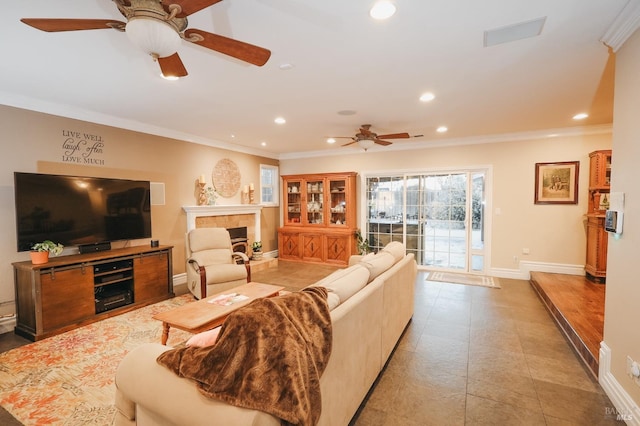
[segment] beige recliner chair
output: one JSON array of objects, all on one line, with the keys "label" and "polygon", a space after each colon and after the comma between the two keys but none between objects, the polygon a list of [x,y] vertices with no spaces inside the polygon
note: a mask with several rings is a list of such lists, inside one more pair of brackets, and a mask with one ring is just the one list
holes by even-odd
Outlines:
[{"label": "beige recliner chair", "polygon": [[187,259],[186,264],[188,289],[198,299],[206,297],[249,282],[251,278],[249,259],[245,253],[233,252],[229,232],[224,228],[197,228],[187,233],[185,246]]}]

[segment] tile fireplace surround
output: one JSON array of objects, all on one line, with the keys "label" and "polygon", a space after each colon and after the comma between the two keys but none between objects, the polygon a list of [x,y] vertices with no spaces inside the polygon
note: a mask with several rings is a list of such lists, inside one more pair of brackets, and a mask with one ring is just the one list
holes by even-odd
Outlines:
[{"label": "tile fireplace surround", "polygon": [[224,205],[202,206],[183,206],[183,210],[186,212],[187,228],[187,232],[200,227],[222,227],[226,228],[247,227],[247,237],[250,242],[261,240],[260,216],[262,207],[258,205],[250,204],[243,204],[241,205]]}]

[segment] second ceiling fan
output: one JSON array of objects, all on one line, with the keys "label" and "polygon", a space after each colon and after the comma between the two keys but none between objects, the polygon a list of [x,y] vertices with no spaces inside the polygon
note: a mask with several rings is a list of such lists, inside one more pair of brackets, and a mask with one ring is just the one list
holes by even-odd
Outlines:
[{"label": "second ceiling fan", "polygon": [[162,73],[166,77],[183,77],[188,74],[177,52],[181,39],[224,54],[257,66],[262,66],[267,62],[271,54],[269,50],[230,38],[197,29],[187,29],[188,24],[187,16],[217,3],[222,0],[113,0],[121,14],[126,18],[127,22],[107,19],[68,19],[46,18],[22,18],[21,22],[43,31],[52,32],[105,29],[113,29],[127,33],[132,42],[149,54],[159,63]]},{"label": "second ceiling fan", "polygon": [[[407,132],[378,135],[370,130],[371,124],[364,124],[359,128],[359,132],[353,137],[348,137],[353,141],[341,146],[348,146],[357,143],[366,150],[375,144],[385,146],[393,144],[385,139],[399,139],[410,138],[410,136]],[[347,137],[339,137],[343,139]]]}]

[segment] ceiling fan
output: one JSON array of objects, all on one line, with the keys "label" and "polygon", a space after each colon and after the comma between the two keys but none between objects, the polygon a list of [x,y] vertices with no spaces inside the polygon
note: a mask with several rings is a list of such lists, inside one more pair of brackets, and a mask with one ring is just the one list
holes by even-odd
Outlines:
[{"label": "ceiling fan", "polygon": [[[395,139],[410,138],[409,134],[405,132],[403,133],[399,133],[379,135],[370,130],[371,124],[364,124],[359,128],[359,132],[353,137],[348,137],[353,141],[341,146],[347,146],[358,143],[365,151],[376,144],[386,146],[393,143],[383,139]],[[338,137],[341,138],[348,138],[346,137]]]},{"label": "ceiling fan", "polygon": [[197,29],[187,29],[188,24],[187,17],[222,0],[113,0],[121,14],[126,18],[127,22],[107,19],[72,19],[40,18],[22,18],[22,22],[42,31],[53,32],[101,29],[114,29],[126,33],[133,43],[149,54],[159,63],[163,76],[168,77],[183,77],[188,74],[177,52],[181,39],[224,54],[257,66],[262,66],[267,62],[271,54],[269,50],[230,38]]}]

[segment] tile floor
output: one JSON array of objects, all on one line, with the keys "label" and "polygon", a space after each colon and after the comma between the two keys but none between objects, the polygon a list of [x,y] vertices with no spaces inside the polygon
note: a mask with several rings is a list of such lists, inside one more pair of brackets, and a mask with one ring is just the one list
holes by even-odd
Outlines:
[{"label": "tile floor", "polygon": [[[419,272],[416,282],[416,307],[414,315],[390,360],[351,424],[355,426],[470,425],[591,425],[624,424],[615,420],[615,409],[596,381],[584,367],[562,335],[527,281],[501,279],[502,289],[494,289],[426,281],[426,273]],[[316,281],[338,268],[322,265],[303,265],[280,261],[278,267],[255,273],[253,281],[279,284],[294,290]],[[0,352],[27,342],[12,333],[0,334]]]},{"label": "tile floor", "polygon": [[502,289],[494,289],[426,281],[426,273],[419,272],[416,282],[416,307],[414,316],[383,373],[352,424],[360,426],[397,425],[595,425],[624,424],[615,420],[615,409],[597,382],[583,365],[558,329],[527,281],[501,279]]}]

